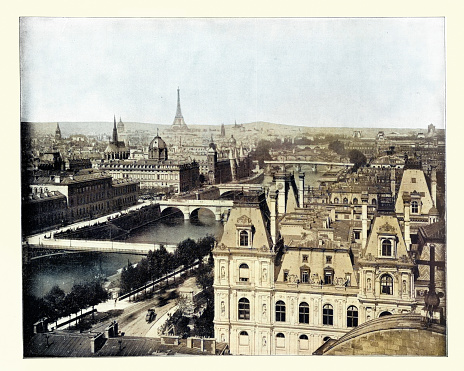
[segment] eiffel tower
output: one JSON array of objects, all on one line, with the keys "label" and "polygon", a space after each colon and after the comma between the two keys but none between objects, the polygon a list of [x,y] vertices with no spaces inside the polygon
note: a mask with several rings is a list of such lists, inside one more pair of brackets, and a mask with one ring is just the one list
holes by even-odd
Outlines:
[{"label": "eiffel tower", "polygon": [[180,90],[178,87],[177,92],[177,96],[178,94],[177,101],[177,109],[176,114],[172,127],[173,130],[188,130],[188,128],[185,122],[181,112],[180,99]]}]

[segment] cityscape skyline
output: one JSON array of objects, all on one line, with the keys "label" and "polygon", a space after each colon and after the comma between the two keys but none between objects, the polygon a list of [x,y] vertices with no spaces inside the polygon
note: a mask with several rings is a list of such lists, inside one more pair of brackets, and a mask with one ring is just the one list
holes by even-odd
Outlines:
[{"label": "cityscape skyline", "polygon": [[439,129],[444,128],[445,90],[444,18],[208,18],[27,18],[21,18],[20,36],[21,68],[21,120],[34,122],[73,121],[106,121],[115,114],[130,122],[143,122],[170,125],[175,115],[176,90],[179,86],[183,112],[187,125],[214,125],[261,121],[297,126],[423,128],[432,123]]}]

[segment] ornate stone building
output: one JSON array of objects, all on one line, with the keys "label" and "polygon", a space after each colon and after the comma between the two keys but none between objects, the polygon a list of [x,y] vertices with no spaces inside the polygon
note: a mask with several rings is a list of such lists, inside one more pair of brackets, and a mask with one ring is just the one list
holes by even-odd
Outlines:
[{"label": "ornate stone building", "polygon": [[[232,354],[264,355],[285,354],[301,355],[311,354],[329,340],[339,339],[363,323],[386,316],[420,313],[422,305],[416,295],[415,285],[417,265],[411,242],[411,230],[406,216],[411,204],[407,196],[401,199],[402,206],[395,214],[395,204],[391,197],[389,202],[381,200],[373,207],[367,191],[360,194],[359,205],[361,212],[360,218],[335,219],[334,205],[328,204],[314,204],[302,209],[304,179],[298,188],[292,175],[282,173],[275,176],[275,181],[266,198],[263,194],[246,197],[236,202],[225,226],[222,238],[214,249],[215,338],[228,343]],[[421,188],[424,200],[431,198],[429,190]],[[406,173],[405,183],[409,183],[411,174]],[[427,218],[423,225],[433,222]]]}]

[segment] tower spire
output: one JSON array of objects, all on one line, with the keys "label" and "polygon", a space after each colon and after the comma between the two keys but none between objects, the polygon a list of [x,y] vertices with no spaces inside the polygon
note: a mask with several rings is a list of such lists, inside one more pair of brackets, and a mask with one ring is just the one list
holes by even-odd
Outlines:
[{"label": "tower spire", "polygon": [[172,126],[174,130],[175,129],[179,129],[188,130],[187,126],[182,115],[180,103],[180,90],[178,86],[177,93],[177,106],[176,115]]},{"label": "tower spire", "polygon": [[178,97],[177,98],[177,107],[176,116],[174,117],[179,118],[183,118],[181,111],[180,100],[180,90],[178,86],[177,93]]},{"label": "tower spire", "polygon": [[114,114],[114,125],[113,129],[112,142],[117,143],[118,141],[118,136],[117,132],[116,119]]}]

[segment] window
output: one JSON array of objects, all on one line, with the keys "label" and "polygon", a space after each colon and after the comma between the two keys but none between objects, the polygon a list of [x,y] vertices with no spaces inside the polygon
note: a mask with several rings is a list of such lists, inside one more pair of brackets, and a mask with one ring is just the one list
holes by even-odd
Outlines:
[{"label": "window", "polygon": [[411,204],[411,213],[417,214],[419,211],[418,201],[412,201]]},{"label": "window", "polygon": [[304,350],[308,350],[309,348],[309,339],[307,335],[303,334],[299,336],[299,345],[300,349]]},{"label": "window", "polygon": [[302,262],[308,262],[308,255],[303,255],[302,258]]},{"label": "window", "polygon": [[376,205],[377,204],[377,200],[375,199],[376,198],[372,199],[372,205]]},{"label": "window", "polygon": [[299,306],[299,323],[302,323],[309,324],[309,307],[308,303],[304,302],[302,302]]},{"label": "window", "polygon": [[358,239],[356,240],[360,239],[360,231],[354,231],[354,239]]},{"label": "window", "polygon": [[289,271],[287,270],[284,271],[283,281],[285,282],[289,281],[288,280]]},{"label": "window", "polygon": [[334,198],[334,203],[338,204],[339,203],[339,199],[338,198]]},{"label": "window", "polygon": [[332,285],[333,283],[333,270],[325,270],[324,273],[324,284],[328,285]]},{"label": "window", "polygon": [[416,183],[416,178],[412,178],[411,181],[412,183]]},{"label": "window", "polygon": [[285,335],[282,333],[278,333],[276,336],[276,347],[280,347],[281,348],[285,347]]},{"label": "window", "polygon": [[354,198],[352,202],[354,203],[352,204],[358,204],[358,199],[356,198]]},{"label": "window", "polygon": [[309,281],[309,270],[305,269],[301,270],[301,282],[304,283],[308,283]]},{"label": "window", "polygon": [[331,264],[332,262],[332,256],[326,256],[326,264]]},{"label": "window", "polygon": [[249,268],[247,264],[243,263],[239,266],[239,281],[245,282],[249,280]]},{"label": "window", "polygon": [[333,309],[332,305],[328,304],[325,304],[323,307],[323,325],[333,325]]},{"label": "window", "polygon": [[250,318],[250,305],[249,300],[245,298],[241,298],[238,303],[238,311],[239,319],[249,320]]},{"label": "window", "polygon": [[279,300],[276,304],[276,321],[283,322],[285,322],[286,318],[286,309],[285,304],[283,301]]},{"label": "window", "polygon": [[358,311],[357,307],[353,306],[349,306],[347,309],[347,327],[357,327],[358,325]]},{"label": "window", "polygon": [[239,334],[239,344],[241,345],[245,345],[245,346],[249,345],[249,337],[247,332],[245,331],[241,331]]},{"label": "window", "polygon": [[249,244],[249,238],[248,231],[241,230],[239,234],[239,245],[242,246],[248,246]]},{"label": "window", "polygon": [[345,204],[348,204],[348,199],[345,197],[343,200],[344,205]]},{"label": "window", "polygon": [[385,274],[381,276],[380,284],[381,282],[381,292],[382,294],[393,295],[393,279],[390,275],[386,274]]},{"label": "window", "polygon": [[387,239],[385,239],[382,241],[381,248],[381,255],[384,256],[392,256],[392,241]]}]

